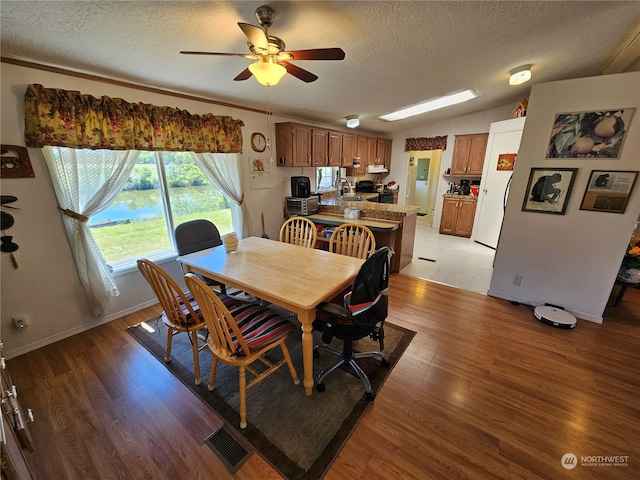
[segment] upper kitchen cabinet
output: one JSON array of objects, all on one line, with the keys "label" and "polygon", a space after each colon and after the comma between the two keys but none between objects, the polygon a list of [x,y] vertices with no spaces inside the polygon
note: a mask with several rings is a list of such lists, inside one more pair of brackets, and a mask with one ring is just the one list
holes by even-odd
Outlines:
[{"label": "upper kitchen cabinet", "polygon": [[[328,166],[337,167],[342,166],[344,159],[345,155],[343,154],[344,142],[344,134],[338,132],[332,131],[328,131]],[[351,144],[348,145],[349,149]]]},{"label": "upper kitchen cabinet", "polygon": [[276,154],[278,159],[277,166],[294,167],[308,167],[312,165],[312,129],[308,126],[295,123],[276,123]]},{"label": "upper kitchen cabinet", "polygon": [[474,176],[481,176],[482,174],[484,159],[488,137],[488,132],[481,134],[457,135],[456,134],[450,175]]},{"label": "upper kitchen cabinet", "polygon": [[[340,165],[344,167],[352,167],[353,163],[353,157],[357,156],[356,153],[356,138],[354,134],[348,133],[341,133],[342,141],[342,146],[341,150],[342,158]],[[331,152],[331,146],[330,149]]]},{"label": "upper kitchen cabinet", "polygon": [[376,156],[374,164],[377,165],[386,167],[387,169],[390,167],[390,163],[392,146],[392,140],[386,139],[378,138],[376,142]]},{"label": "upper kitchen cabinet", "polygon": [[313,166],[328,166],[328,145],[329,131],[325,129],[311,128],[312,146],[311,162]]}]

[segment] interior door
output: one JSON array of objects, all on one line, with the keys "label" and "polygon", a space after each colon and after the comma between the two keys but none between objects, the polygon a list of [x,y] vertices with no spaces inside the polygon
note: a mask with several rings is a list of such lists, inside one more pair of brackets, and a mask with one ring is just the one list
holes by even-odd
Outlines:
[{"label": "interior door", "polygon": [[476,229],[474,239],[477,242],[495,249],[497,245],[504,213],[503,204],[508,182],[513,172],[509,170],[498,170],[498,158],[500,154],[517,153],[519,146],[526,117],[493,123],[490,128],[484,166],[484,172],[481,182],[478,203],[479,212],[476,221]]}]

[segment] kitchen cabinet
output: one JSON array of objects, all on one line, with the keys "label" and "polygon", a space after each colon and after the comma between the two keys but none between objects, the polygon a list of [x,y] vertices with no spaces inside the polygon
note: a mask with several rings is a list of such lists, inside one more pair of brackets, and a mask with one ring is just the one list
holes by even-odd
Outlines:
[{"label": "kitchen cabinet", "polygon": [[488,138],[488,134],[483,134],[456,135],[450,173],[451,175],[474,176],[481,176],[482,174],[484,159]]},{"label": "kitchen cabinet", "polygon": [[367,165],[390,166],[392,140],[353,134],[349,132],[343,132],[290,122],[284,122],[275,124],[276,134],[276,153],[278,160],[277,165],[283,167],[312,167],[320,166],[343,167],[353,167],[353,157],[360,157],[360,166],[356,169],[351,168],[349,175],[361,176],[365,175]]},{"label": "kitchen cabinet", "polygon": [[368,139],[366,136],[358,135],[356,138],[356,157],[360,157],[360,163],[359,167],[355,171],[355,176],[361,176],[365,175],[368,158],[369,153],[368,146]]},{"label": "kitchen cabinet", "polygon": [[277,166],[294,167],[307,167],[311,166],[312,129],[308,126],[295,123],[278,123],[276,126],[276,154],[278,159]]},{"label": "kitchen cabinet", "polygon": [[356,155],[356,138],[354,134],[348,133],[342,133],[342,146],[341,150],[342,154],[342,158],[340,166],[345,167],[352,167],[353,163],[353,159]]},{"label": "kitchen cabinet", "polygon": [[392,140],[388,139],[378,138],[376,141],[376,153],[374,161],[371,164],[388,168],[390,167],[391,150],[392,144]]},{"label": "kitchen cabinet", "polygon": [[328,131],[328,166],[337,167],[342,166],[343,158],[344,158],[343,151],[343,134],[339,132],[333,131]]},{"label": "kitchen cabinet", "polygon": [[470,238],[472,232],[474,220],[477,201],[475,198],[452,196],[444,196],[439,233]]},{"label": "kitchen cabinet", "polygon": [[328,140],[329,134],[328,130],[315,128],[311,128],[311,162],[312,166],[328,166]]}]

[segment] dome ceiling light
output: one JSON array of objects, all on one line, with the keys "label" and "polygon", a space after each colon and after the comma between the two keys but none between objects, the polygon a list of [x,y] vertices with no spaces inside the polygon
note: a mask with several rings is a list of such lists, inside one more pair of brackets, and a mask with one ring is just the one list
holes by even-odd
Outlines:
[{"label": "dome ceiling light", "polygon": [[510,75],[509,82],[510,85],[519,85],[525,83],[531,79],[531,69],[532,65],[522,65],[510,71]]}]

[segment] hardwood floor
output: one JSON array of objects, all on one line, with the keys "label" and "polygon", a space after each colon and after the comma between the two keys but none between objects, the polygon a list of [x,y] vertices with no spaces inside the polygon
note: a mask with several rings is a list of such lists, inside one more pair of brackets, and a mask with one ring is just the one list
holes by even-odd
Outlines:
[{"label": "hardwood floor", "polygon": [[[559,330],[536,321],[529,307],[397,274],[391,278],[389,321],[418,332],[327,474],[326,480],[361,479],[640,479],[640,290],[629,290],[618,307],[608,307],[603,325],[580,321],[574,330]],[[277,479],[281,477],[255,453],[233,476],[202,441],[221,421],[123,330],[160,312],[156,306],[8,361],[23,406],[32,407],[36,421],[31,427],[35,451],[26,456],[37,479]],[[582,466],[584,456],[627,455],[626,466]],[[575,470],[565,470],[560,461],[565,452],[578,456]]]}]

